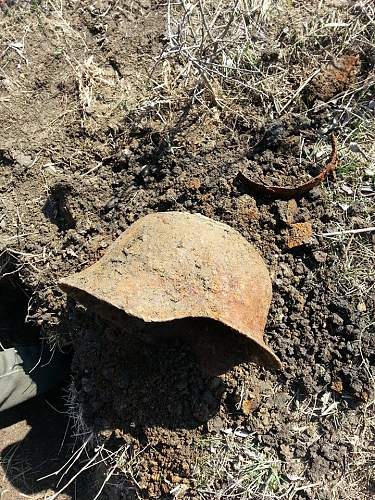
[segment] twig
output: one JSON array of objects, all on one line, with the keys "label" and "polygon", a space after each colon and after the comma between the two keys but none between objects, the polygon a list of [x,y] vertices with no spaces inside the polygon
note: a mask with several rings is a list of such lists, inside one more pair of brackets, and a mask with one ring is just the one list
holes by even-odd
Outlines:
[{"label": "twig", "polygon": [[332,232],[322,233],[316,235],[318,236],[336,236],[346,234],[355,234],[369,232],[373,232],[375,231],[375,227],[369,227],[367,228],[363,228],[357,229],[347,230]]},{"label": "twig", "polygon": [[313,72],[298,88],[297,90],[287,102],[281,109],[278,114],[282,114],[289,106],[301,92],[314,77],[321,71],[319,67],[318,69]]},{"label": "twig", "polygon": [[50,497],[48,497],[48,500],[54,500],[59,497],[60,493],[61,493],[82,473],[89,468],[90,464],[95,461],[98,456],[100,452],[99,450],[89,461],[86,465],[81,468],[67,483],[53,495]]}]

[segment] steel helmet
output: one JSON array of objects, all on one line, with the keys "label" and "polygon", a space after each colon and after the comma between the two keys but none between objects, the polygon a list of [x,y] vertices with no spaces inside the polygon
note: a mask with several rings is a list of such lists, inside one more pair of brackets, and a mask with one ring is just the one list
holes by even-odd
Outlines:
[{"label": "steel helmet", "polygon": [[280,361],[262,339],[272,295],[271,280],[263,259],[251,244],[235,230],[227,225],[201,215],[178,212],[163,212],[146,215],[130,226],[109,248],[100,260],[84,270],[60,281],[61,288],[86,306],[94,308],[100,315],[114,322],[126,331],[143,335],[146,340],[156,341],[165,337],[181,336],[190,344],[204,368],[210,373],[221,373],[237,363],[248,360],[254,360],[269,366],[280,367]]}]

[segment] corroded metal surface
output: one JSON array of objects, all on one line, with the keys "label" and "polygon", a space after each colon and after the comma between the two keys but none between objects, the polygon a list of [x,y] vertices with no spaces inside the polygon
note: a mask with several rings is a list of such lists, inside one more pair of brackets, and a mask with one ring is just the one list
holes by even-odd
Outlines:
[{"label": "corroded metal surface", "polygon": [[[168,322],[175,326],[176,320],[190,318],[207,319],[211,325],[226,325],[234,345],[237,337],[248,338],[264,364],[279,366],[280,362],[263,341],[263,334],[272,295],[270,276],[263,260],[257,251],[236,231],[228,226],[200,215],[176,212],[150,214],[137,221],[118,238],[99,261],[81,272],[60,281],[61,288],[85,304],[96,308],[97,312],[129,329],[129,319],[134,319],[138,326],[142,324],[161,324]],[[217,343],[223,341],[224,348],[208,349],[206,345],[201,347],[208,353],[230,358],[231,346],[227,334],[217,334]],[[185,328],[191,344],[196,346],[201,344],[197,331],[211,331],[205,335],[209,342],[215,344],[216,339],[212,332],[215,328]]]}]

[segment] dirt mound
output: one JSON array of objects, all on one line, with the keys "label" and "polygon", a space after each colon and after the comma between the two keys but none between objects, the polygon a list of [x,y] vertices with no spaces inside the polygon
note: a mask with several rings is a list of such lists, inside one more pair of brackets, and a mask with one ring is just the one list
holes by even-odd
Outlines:
[{"label": "dirt mound", "polygon": [[[191,358],[178,347],[169,345],[157,349],[144,345],[132,353],[132,347],[123,337],[111,332],[83,334],[77,346],[76,378],[86,421],[98,431],[114,429],[115,445],[119,445],[118,439],[125,439],[134,454],[142,453],[138,470],[141,490],[148,497],[161,497],[178,483],[193,487],[192,464],[208,452],[201,444],[207,434],[231,428],[244,427],[256,433],[258,442],[270,446],[281,454],[286,445],[293,459],[303,459],[312,465],[306,476],[312,481],[332,481],[346,453],[344,434],[334,430],[331,423],[318,423],[318,432],[324,437],[310,446],[308,430],[297,432],[289,423],[289,412],[285,412],[285,405],[296,391],[300,399],[332,389],[336,390],[338,402],[342,396],[352,402],[353,412],[358,400],[367,401],[372,387],[361,356],[370,356],[370,332],[362,334],[362,315],[354,310],[350,302],[334,291],[335,276],[329,272],[330,252],[315,236],[308,245],[296,252],[287,249],[288,235],[282,213],[287,202],[276,201],[258,205],[256,218],[249,217],[244,207],[251,208],[253,199],[234,186],[218,179],[224,162],[216,152],[204,162],[204,179],[208,184],[187,194],[185,183],[167,174],[156,183],[149,181],[143,188],[146,201],[131,208],[124,205],[124,212],[143,211],[141,207],[166,210],[166,196],[171,210],[189,207],[220,218],[235,227],[259,246],[274,272],[274,293],[267,333],[270,342],[283,363],[283,371],[278,375],[279,387],[271,398],[269,394],[276,380],[275,376],[261,371],[253,365],[243,365],[218,379],[206,380],[194,373],[195,366]],[[321,219],[335,221],[341,213],[327,213],[321,203],[319,194],[312,193],[299,202],[297,220],[309,220],[317,233],[322,226]],[[242,409],[242,388],[254,395],[256,402],[255,409],[250,414]],[[193,178],[198,174],[197,167],[184,165],[184,176]],[[319,252],[325,251],[327,267],[321,268]],[[330,443],[329,459],[325,458],[327,439]],[[211,194],[209,206],[204,197],[206,193]],[[307,498],[306,491],[295,498]],[[121,491],[128,492],[129,483]],[[112,348],[114,334],[117,341]],[[288,474],[296,474],[292,467]],[[193,497],[194,487],[189,494]]]}]

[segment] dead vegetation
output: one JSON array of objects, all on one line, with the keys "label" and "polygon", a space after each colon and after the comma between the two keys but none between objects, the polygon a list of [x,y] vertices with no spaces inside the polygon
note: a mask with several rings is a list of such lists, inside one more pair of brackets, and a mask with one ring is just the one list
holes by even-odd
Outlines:
[{"label": "dead vegetation", "polygon": [[[313,498],[330,498],[330,500],[353,500],[361,494],[365,498],[372,481],[372,470],[374,463],[374,447],[372,441],[374,429],[374,401],[368,402],[357,415],[351,414],[348,421],[347,414],[348,406],[337,398],[333,392],[326,392],[322,396],[310,398],[302,402],[292,398],[286,408],[291,424],[292,438],[288,444],[281,446],[280,454],[276,454],[272,448],[259,443],[257,436],[244,429],[226,429],[221,433],[210,436],[201,443],[205,453],[204,458],[195,466],[194,477],[200,498],[209,499],[249,498],[254,499],[270,498],[275,499],[293,499],[300,492],[308,493]],[[323,425],[330,421],[338,433],[344,433],[346,442],[350,445],[350,454],[345,457],[341,472],[329,482],[323,479],[312,483],[307,477],[309,465],[302,460],[293,456],[292,450],[296,443],[303,444],[307,449],[323,438],[325,433]]]},{"label": "dead vegetation", "polygon": [[202,444],[208,451],[207,460],[198,463],[195,472],[197,488],[201,498],[207,499],[250,498],[256,499],[265,498],[292,498],[291,494],[293,487],[288,484],[287,478],[283,479],[281,470],[282,464],[278,457],[272,450],[262,451],[254,442],[253,436],[246,432],[239,430],[231,430],[226,433],[208,437]]},{"label": "dead vegetation", "polygon": [[[330,64],[340,64],[340,58],[347,52],[359,51],[356,61],[357,72],[361,60],[367,58],[373,49],[374,5],[369,1],[357,2],[344,1],[331,8],[324,3],[306,2],[291,6],[289,2],[282,0],[276,2],[244,0],[235,0],[227,2],[199,1],[193,3],[180,0],[175,2],[168,1],[166,20],[167,44],[156,64],[162,75],[155,88],[160,98],[153,99],[153,105],[158,107],[160,112],[166,102],[172,105],[182,98],[202,104],[214,105],[221,109],[232,110],[244,114],[249,102],[256,102],[270,118],[276,118],[286,112],[306,111],[310,107],[307,92],[310,82],[319,87],[318,77],[327,72]],[[344,83],[345,91],[335,92],[336,104],[339,92],[344,98],[351,94],[368,90],[373,84],[373,75],[362,74],[357,81],[356,74]],[[324,82],[325,88],[335,84],[338,78],[326,76]]]}]

